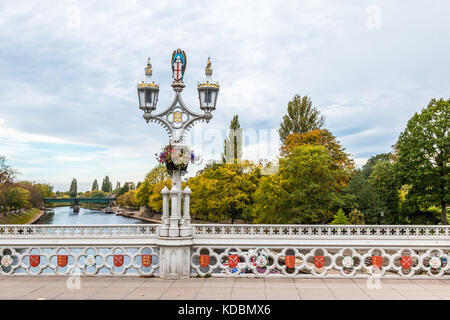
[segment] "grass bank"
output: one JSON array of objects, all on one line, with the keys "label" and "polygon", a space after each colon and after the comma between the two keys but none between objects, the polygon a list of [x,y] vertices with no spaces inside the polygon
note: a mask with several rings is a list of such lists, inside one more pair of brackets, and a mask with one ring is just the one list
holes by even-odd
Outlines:
[{"label": "grass bank", "polygon": [[12,213],[8,214],[5,216],[0,217],[0,224],[28,224],[32,223],[38,219],[41,215],[42,211],[36,208],[32,208],[22,212]]}]

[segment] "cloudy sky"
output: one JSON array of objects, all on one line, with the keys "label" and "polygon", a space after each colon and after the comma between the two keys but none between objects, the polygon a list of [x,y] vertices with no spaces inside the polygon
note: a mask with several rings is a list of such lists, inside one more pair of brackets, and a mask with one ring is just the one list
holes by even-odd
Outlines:
[{"label": "cloudy sky", "polygon": [[[93,180],[109,175],[112,181],[140,181],[156,163],[154,154],[168,142],[165,131],[157,125],[145,123],[137,106],[136,82],[144,79],[143,69],[150,55],[153,67],[153,80],[161,84],[158,111],[168,106],[172,99],[170,59],[173,49],[184,49],[188,58],[183,99],[190,108],[199,111],[195,84],[203,79],[207,57],[211,57],[214,78],[221,85],[217,108],[210,123],[197,125],[191,143],[204,160],[219,158],[226,130],[233,115],[238,114],[241,125],[247,132],[244,154],[247,158],[269,158],[277,156],[278,138],[269,132],[278,128],[288,102],[296,94],[311,96],[314,105],[326,116],[326,125],[360,165],[372,155],[389,151],[411,116],[425,106],[432,97],[450,97],[450,18],[450,1],[318,1],[98,1],[64,0],[44,1],[0,1],[0,155],[6,156],[9,163],[20,171],[20,179],[49,182],[58,190],[68,190],[72,177],[77,178],[80,191],[89,189]],[[190,174],[201,168],[201,164],[190,167]]]}]

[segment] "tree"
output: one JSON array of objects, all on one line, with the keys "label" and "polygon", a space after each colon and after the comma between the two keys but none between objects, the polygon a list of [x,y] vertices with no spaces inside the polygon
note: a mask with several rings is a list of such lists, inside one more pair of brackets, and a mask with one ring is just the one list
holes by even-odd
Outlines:
[{"label": "tree", "polygon": [[6,164],[6,159],[4,156],[0,156],[0,208],[2,208],[5,214],[8,209],[8,202],[7,195],[9,191],[13,186],[14,181],[17,171],[10,166]]},{"label": "tree", "polygon": [[95,198],[106,198],[107,196],[108,195],[104,192],[100,190],[93,190],[95,191],[91,191],[90,196],[90,197]]},{"label": "tree", "polygon": [[0,156],[0,184],[11,184],[14,180],[17,173],[17,171],[10,166],[6,164],[6,159],[4,156]]},{"label": "tree", "polygon": [[95,179],[93,183],[91,191],[99,190],[98,185],[97,179]]},{"label": "tree", "polygon": [[320,129],[324,125],[325,119],[316,108],[312,106],[312,103],[310,98],[306,96],[302,97],[298,94],[288,103],[287,114],[283,118],[279,131],[280,139],[282,143],[285,141],[286,137],[292,133],[302,134],[315,129]]},{"label": "tree", "polygon": [[380,210],[385,213],[383,220],[391,224],[404,223],[406,222],[404,218],[400,216],[399,208],[400,198],[399,190],[400,186],[396,173],[394,165],[389,161],[379,161],[374,165],[368,181],[372,189],[377,195],[379,200]]},{"label": "tree", "polygon": [[294,148],[287,157],[280,159],[280,168],[277,174],[262,177],[260,185],[255,193],[254,218],[254,223],[328,223],[332,217],[335,210],[342,206],[343,202],[341,195],[342,186],[337,178],[343,173],[332,169],[332,160],[325,146],[301,145]]},{"label": "tree", "polygon": [[53,186],[47,183],[38,183],[33,185],[38,189],[41,194],[42,197],[46,198],[51,197],[54,195],[53,190]]},{"label": "tree", "polygon": [[[396,193],[399,186],[396,179],[395,171],[389,159],[391,158],[390,153],[381,153],[370,158],[362,168],[353,171],[350,181],[344,190],[344,199],[347,203],[344,207],[347,213],[355,209],[359,210],[363,213],[365,222],[371,224],[380,223],[380,211],[386,212],[386,206],[397,207],[399,203],[393,194]],[[370,184],[369,178],[374,170],[375,165],[386,162],[388,164],[380,167],[376,175],[372,179]],[[399,220],[398,210],[392,210],[389,216],[394,218],[391,222]],[[395,188],[391,190],[385,186],[390,184]],[[396,204],[387,204],[392,198]],[[386,175],[386,172],[382,169],[386,169],[391,172]],[[386,177],[387,181],[382,181],[382,177]]]},{"label": "tree", "polygon": [[349,223],[353,225],[360,225],[365,224],[364,218],[364,214],[362,212],[357,209],[353,209],[349,214]]},{"label": "tree", "polygon": [[143,182],[139,186],[136,191],[136,196],[135,201],[138,206],[146,206],[152,209],[153,211],[160,212],[162,207],[162,198],[160,192],[166,184],[170,189],[170,179],[167,179],[166,167],[163,165],[158,165],[151,170],[146,176]]},{"label": "tree", "polygon": [[109,176],[105,176],[105,177],[102,182],[101,192],[102,191],[108,193],[112,191],[112,183],[110,181]]},{"label": "tree", "polygon": [[28,181],[22,181],[18,183],[15,186],[28,190],[29,194],[29,198],[28,200],[31,206],[37,208],[38,208],[42,207],[43,203],[42,198],[51,197],[53,194],[52,189],[54,188],[48,184],[33,183]]},{"label": "tree", "polygon": [[134,182],[125,182],[123,186],[121,188],[117,189],[114,191],[117,196],[119,196],[131,190],[135,190],[136,188]]},{"label": "tree", "polygon": [[233,224],[238,217],[244,218],[251,217],[250,213],[253,202],[253,194],[256,190],[261,176],[259,167],[250,163],[248,160],[241,163],[236,163],[210,167],[205,169],[202,174],[196,176],[189,179],[188,184],[192,191],[191,204],[192,215],[198,219],[206,219],[218,221],[225,219],[230,219]]},{"label": "tree", "polygon": [[18,210],[16,209],[26,208],[30,207],[29,198],[30,200],[30,192],[27,190],[23,188],[17,187],[12,187],[7,193],[7,200],[8,206],[16,211]]},{"label": "tree", "polygon": [[223,163],[238,163],[242,157],[242,130],[238,119],[238,115],[235,115],[232,120],[230,124],[229,131],[229,137],[225,139],[224,144],[224,152],[222,156]]},{"label": "tree", "polygon": [[369,179],[375,165],[380,161],[390,161],[391,157],[391,153],[381,153],[371,157],[362,168],[361,171],[362,175],[365,179]]},{"label": "tree", "polygon": [[74,177],[71,183],[69,191],[69,195],[72,197],[76,197],[77,195],[77,181]]},{"label": "tree", "polygon": [[92,196],[92,192],[90,191],[85,191],[82,196],[84,198],[91,198]]},{"label": "tree", "polygon": [[345,148],[343,148],[332,134],[331,132],[325,129],[315,129],[302,134],[292,133],[287,136],[281,148],[281,156],[286,156],[290,154],[295,147],[306,144],[315,145],[321,145],[326,148],[332,160],[332,169],[340,170],[344,175],[339,180],[342,185],[347,185],[350,177],[350,172],[354,167],[354,163],[349,154],[345,153]]},{"label": "tree", "polygon": [[332,222],[329,224],[336,225],[345,225],[349,224],[347,217],[342,209],[339,209],[335,216],[334,215]]},{"label": "tree", "polygon": [[135,200],[136,192],[136,190],[131,190],[118,197],[118,199],[117,200],[121,207],[136,208],[137,206],[137,204]]},{"label": "tree", "polygon": [[446,100],[442,99],[439,100],[433,99],[429,102],[428,106],[419,113],[415,113],[411,119],[409,120],[405,129],[401,134],[397,143],[398,155],[398,171],[402,184],[409,184],[411,188],[406,196],[406,200],[415,211],[422,211],[431,206],[435,205],[441,207],[441,220],[442,224],[447,224],[446,211],[446,207],[450,200],[450,177],[449,173],[450,153],[450,139],[449,135],[450,117],[450,99]]}]

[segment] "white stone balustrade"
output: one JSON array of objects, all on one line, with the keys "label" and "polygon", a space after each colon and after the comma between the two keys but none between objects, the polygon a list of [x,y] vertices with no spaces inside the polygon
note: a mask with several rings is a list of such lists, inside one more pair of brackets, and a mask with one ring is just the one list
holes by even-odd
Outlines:
[{"label": "white stone balustrade", "polygon": [[[163,224],[125,225],[73,225],[67,226],[45,225],[0,225],[0,275],[49,275],[70,274],[78,269],[82,274],[103,275],[153,275],[168,279],[177,279],[200,275],[242,277],[377,277],[450,278],[450,268],[448,263],[450,246],[449,226],[349,225],[271,225],[189,224],[189,188],[183,191],[184,200],[183,217],[175,212],[175,221],[169,214],[169,193],[167,188],[163,193]],[[170,226],[177,226],[177,236],[163,235],[164,227]],[[180,213],[176,196],[173,191],[172,206]]]}]

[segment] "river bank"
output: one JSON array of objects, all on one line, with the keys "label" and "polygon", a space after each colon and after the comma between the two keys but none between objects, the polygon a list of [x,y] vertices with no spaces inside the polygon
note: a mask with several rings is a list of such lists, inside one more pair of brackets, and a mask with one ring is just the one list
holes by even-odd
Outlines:
[{"label": "river bank", "polygon": [[[146,213],[139,210],[124,208],[113,207],[114,212],[120,211],[122,216],[141,220],[153,223],[162,223],[162,213]],[[196,224],[231,224],[231,220],[224,220],[219,222],[215,221],[207,220],[199,220],[191,218],[191,223]],[[242,220],[235,220],[235,224],[250,224],[249,222]]]},{"label": "river bank", "polygon": [[45,212],[46,211],[35,208],[30,208],[32,209],[25,210],[20,212],[10,213],[5,216],[1,217],[0,218],[0,224],[32,224],[39,220],[44,214]]}]

